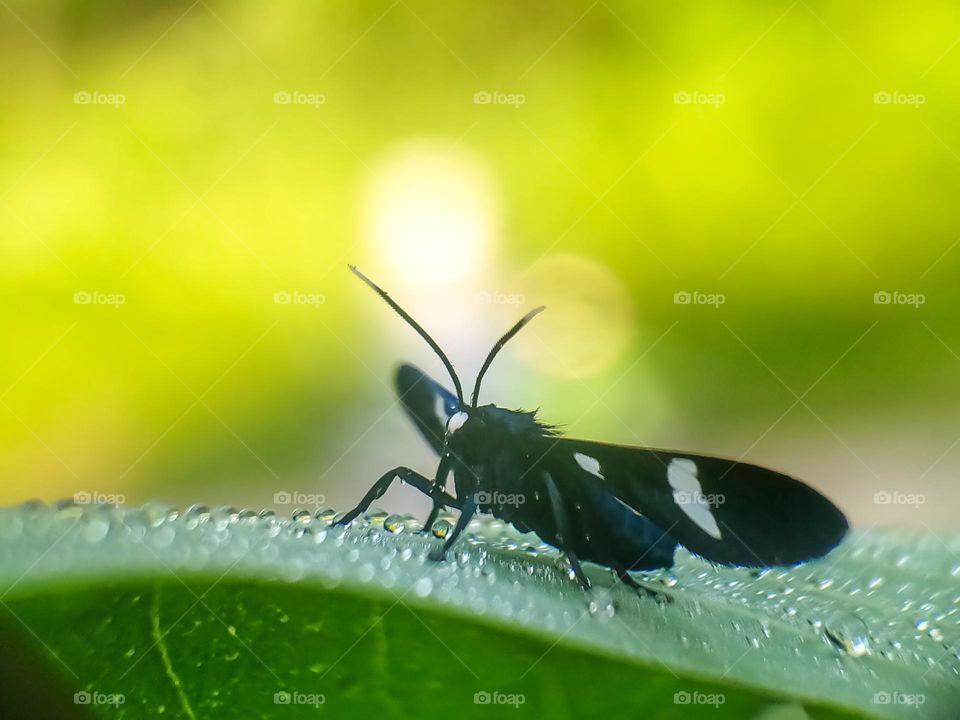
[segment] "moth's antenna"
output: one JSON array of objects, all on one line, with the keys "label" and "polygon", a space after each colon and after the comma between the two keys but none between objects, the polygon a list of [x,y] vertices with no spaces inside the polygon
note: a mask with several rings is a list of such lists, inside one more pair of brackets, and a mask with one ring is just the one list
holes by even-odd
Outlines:
[{"label": "moth's antenna", "polygon": [[480,385],[483,377],[495,357],[502,347],[539,313],[545,310],[545,306],[540,306],[530,311],[507,332],[502,336],[492,348],[480,370],[476,380],[473,392],[471,405],[475,408],[477,407]]},{"label": "moth's antenna", "polygon": [[350,270],[372,289],[420,335],[430,346],[439,357],[449,374],[454,384],[459,404],[462,408],[464,402],[461,384],[450,361],[439,346],[419,324],[405,311],[383,290],[354,266],[347,264]]}]

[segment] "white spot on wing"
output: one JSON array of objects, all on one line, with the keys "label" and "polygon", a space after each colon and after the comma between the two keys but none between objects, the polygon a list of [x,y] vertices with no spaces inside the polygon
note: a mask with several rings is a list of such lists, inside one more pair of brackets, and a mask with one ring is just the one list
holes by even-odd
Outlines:
[{"label": "white spot on wing", "polygon": [[580,467],[587,472],[601,479],[604,477],[602,473],[599,461],[595,458],[582,453],[576,452],[574,454],[574,458]]},{"label": "white spot on wing", "polygon": [[673,491],[673,498],[678,507],[706,533],[717,539],[721,539],[721,532],[712,513],[697,476],[697,467],[695,462],[687,458],[673,458],[667,469],[667,479]]},{"label": "white spot on wing", "polygon": [[447,423],[447,432],[451,434],[455,432],[461,428],[469,418],[468,413],[460,411],[452,415]]}]

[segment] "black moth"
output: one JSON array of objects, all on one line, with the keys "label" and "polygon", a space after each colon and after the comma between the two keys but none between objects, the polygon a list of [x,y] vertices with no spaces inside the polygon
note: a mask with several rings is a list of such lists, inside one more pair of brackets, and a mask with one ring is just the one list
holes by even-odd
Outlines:
[{"label": "black moth", "polygon": [[[450,361],[430,336],[376,284],[351,265],[350,269],[385,300],[430,345],[450,373],[456,396],[409,363],[399,367],[395,387],[406,412],[441,459],[432,480],[402,465],[384,474],[339,524],[349,523],[385,493],[394,479],[400,479],[433,499],[433,509],[424,527],[429,530],[442,507],[459,508],[460,516],[441,548],[430,555],[437,561],[450,549],[475,513],[490,513],[524,532],[531,531],[566,554],[577,580],[585,589],[590,585],[580,562],[590,561],[612,569],[628,586],[656,595],[627,573],[671,567],[677,544],[716,564],[757,568],[792,565],[823,556],[840,542],[849,528],[845,516],[832,502],[802,482],[775,471],[727,459],[564,438],[553,428],[538,422],[534,413],[478,405],[479,384],[498,351],[544,307],[533,309],[497,341],[480,369],[469,406]],[[445,491],[449,473],[454,475],[455,497]]]}]

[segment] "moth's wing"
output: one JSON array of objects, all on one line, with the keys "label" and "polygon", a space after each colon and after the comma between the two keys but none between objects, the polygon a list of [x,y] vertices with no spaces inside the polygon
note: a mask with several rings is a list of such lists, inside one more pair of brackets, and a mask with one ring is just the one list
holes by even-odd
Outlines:
[{"label": "moth's wing", "polygon": [[395,389],[406,412],[423,436],[435,451],[439,454],[442,450],[447,420],[458,411],[458,402],[456,397],[412,364],[403,364],[398,368],[395,379]]},{"label": "moth's wing", "polygon": [[550,452],[568,456],[579,466],[601,479],[617,499],[657,525],[689,550],[713,562],[728,565],[754,567],[787,566],[823,556],[842,540],[849,527],[844,515],[833,503],[811,487],[787,475],[753,465],[719,458],[561,438]]}]

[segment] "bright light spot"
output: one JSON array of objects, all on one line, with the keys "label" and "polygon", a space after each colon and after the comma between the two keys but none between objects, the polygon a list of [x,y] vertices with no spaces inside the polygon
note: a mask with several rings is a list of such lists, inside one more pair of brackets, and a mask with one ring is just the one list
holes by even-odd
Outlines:
[{"label": "bright light spot", "polygon": [[492,253],[497,217],[491,181],[481,161],[450,141],[420,139],[404,143],[383,157],[373,171],[364,199],[363,216],[369,238],[373,241],[377,263],[389,269],[405,285],[449,286],[482,270]]},{"label": "bright light spot", "polygon": [[546,305],[547,309],[524,333],[535,336],[517,347],[526,361],[545,372],[563,378],[585,377],[599,373],[617,361],[625,350],[634,327],[633,303],[630,294],[616,275],[599,262],[576,255],[564,254],[549,257],[534,264],[522,279],[523,292],[530,303]]}]

